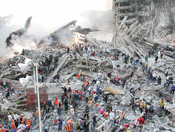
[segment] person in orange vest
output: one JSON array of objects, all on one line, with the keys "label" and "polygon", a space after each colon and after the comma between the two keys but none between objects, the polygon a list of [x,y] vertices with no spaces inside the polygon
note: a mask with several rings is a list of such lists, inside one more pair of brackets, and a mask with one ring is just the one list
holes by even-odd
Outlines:
[{"label": "person in orange vest", "polygon": [[14,129],[12,130],[16,129],[14,121],[14,119],[11,119],[11,129]]},{"label": "person in orange vest", "polygon": [[58,101],[57,96],[54,101],[54,106],[56,110],[56,108],[58,103],[57,99]]},{"label": "person in orange vest", "polygon": [[120,124],[123,125],[124,125],[124,111],[122,111],[120,115]]},{"label": "person in orange vest", "polygon": [[140,111],[142,114],[143,110],[143,105],[144,105],[141,99],[139,101]]},{"label": "person in orange vest", "polygon": [[[39,107],[36,111],[36,116],[39,117]],[[41,114],[41,109],[40,111],[40,116]]]},{"label": "person in orange vest", "polygon": [[78,73],[77,76],[78,80],[80,76]]},{"label": "person in orange vest", "polygon": [[30,118],[28,117],[26,122],[27,130],[30,131],[31,123]]},{"label": "person in orange vest", "polygon": [[70,123],[67,123],[66,127],[66,131],[69,132],[71,131],[71,127]]},{"label": "person in orange vest", "polygon": [[20,123],[24,122],[23,114],[21,114],[19,121]]},{"label": "person in orange vest", "polygon": [[103,115],[105,119],[108,115],[108,112],[104,112]]},{"label": "person in orange vest", "polygon": [[0,132],[4,132],[4,130],[3,125],[0,125]]}]

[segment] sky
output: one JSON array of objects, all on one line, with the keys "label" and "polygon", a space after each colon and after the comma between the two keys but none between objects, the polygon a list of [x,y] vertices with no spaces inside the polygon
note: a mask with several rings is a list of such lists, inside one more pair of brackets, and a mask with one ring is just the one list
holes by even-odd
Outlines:
[{"label": "sky", "polygon": [[28,33],[42,36],[47,35],[50,31],[50,33],[54,31],[65,24],[73,20],[78,20],[77,24],[85,26],[89,27],[87,26],[89,25],[82,24],[86,22],[80,18],[82,14],[81,14],[83,10],[99,10],[99,11],[112,9],[112,0],[29,0],[4,0],[1,5],[0,10],[0,15],[1,17],[10,15],[12,14],[13,16],[11,20],[7,25],[8,26],[16,26],[16,30],[23,27],[28,17],[32,16],[31,26],[28,31]]}]

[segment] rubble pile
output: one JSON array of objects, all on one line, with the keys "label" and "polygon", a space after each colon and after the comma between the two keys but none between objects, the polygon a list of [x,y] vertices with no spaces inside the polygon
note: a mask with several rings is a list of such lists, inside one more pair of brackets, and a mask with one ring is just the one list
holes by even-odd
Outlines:
[{"label": "rubble pile", "polygon": [[[1,115],[7,114],[9,119],[2,117],[0,123],[10,127],[9,121],[10,113],[14,116],[14,112],[21,116],[19,123],[23,125],[22,120],[31,121],[31,123],[27,129],[32,132],[38,130],[41,125],[38,120],[39,114],[39,109],[41,110],[42,130],[51,132],[58,131],[82,131],[114,132],[118,131],[135,132],[141,131],[146,132],[168,132],[175,131],[175,97],[174,93],[175,89],[175,83],[174,79],[175,71],[175,54],[173,45],[163,44],[157,41],[154,37],[158,38],[163,37],[163,38],[174,35],[171,31],[166,34],[156,28],[154,24],[158,23],[154,13],[161,13],[157,5],[162,4],[162,2],[144,1],[138,3],[134,1],[122,0],[114,0],[113,10],[115,10],[116,16],[115,25],[116,30],[112,43],[104,41],[98,40],[87,33],[97,30],[92,30],[88,28],[81,29],[80,27],[75,27],[76,21],[73,21],[60,28],[48,36],[52,37],[52,41],[46,41],[46,37],[37,44],[37,50],[29,50],[23,49],[22,54],[17,54],[12,58],[8,59],[1,63],[0,68],[1,92],[0,97]],[[37,108],[37,92],[36,88],[39,88],[39,95],[41,108]],[[62,39],[62,36],[72,40],[70,45],[66,46],[64,44],[65,39]],[[8,38],[8,45],[13,45]],[[153,29],[157,29],[153,36]],[[145,6],[145,12],[141,9]],[[126,16],[124,10],[128,11]],[[139,7],[134,11],[134,7]],[[146,12],[149,8],[151,12]],[[148,16],[152,13],[152,17]]]}]

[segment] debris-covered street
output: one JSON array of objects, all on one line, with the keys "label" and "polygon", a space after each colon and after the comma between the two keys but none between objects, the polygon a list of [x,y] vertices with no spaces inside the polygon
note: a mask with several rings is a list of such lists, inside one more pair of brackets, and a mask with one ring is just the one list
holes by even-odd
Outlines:
[{"label": "debris-covered street", "polygon": [[[1,57],[0,70],[0,132],[97,132],[175,132],[175,33],[174,35],[175,16],[174,12],[175,4],[175,0],[113,0],[112,5],[112,11],[107,13],[113,13],[113,26],[114,34],[110,41],[94,37],[93,34],[102,33],[100,28],[82,27],[77,25],[77,21],[74,20],[67,23],[45,37],[38,37],[27,33],[32,24],[33,16],[28,17],[24,27],[9,34],[6,39],[6,52],[14,50],[14,53],[8,57],[5,55]],[[31,42],[31,49],[23,47],[22,52],[16,51],[14,49],[19,49],[16,43],[27,43]],[[11,17],[0,17],[0,21],[6,20]]]}]

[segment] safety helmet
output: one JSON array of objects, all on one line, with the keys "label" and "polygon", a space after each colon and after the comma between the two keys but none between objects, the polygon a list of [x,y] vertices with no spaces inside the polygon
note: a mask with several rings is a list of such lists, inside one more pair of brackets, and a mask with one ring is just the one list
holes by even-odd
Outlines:
[{"label": "safety helmet", "polygon": [[118,103],[115,103],[116,106]]},{"label": "safety helmet", "polygon": [[3,127],[3,125],[0,125],[0,127]]},{"label": "safety helmet", "polygon": [[54,113],[56,113],[56,110],[54,110]]},{"label": "safety helmet", "polygon": [[11,119],[11,122],[15,121],[13,120],[15,119]]},{"label": "safety helmet", "polygon": [[64,91],[61,92],[64,93]]},{"label": "safety helmet", "polygon": [[124,112],[125,111],[120,112],[123,114]]},{"label": "safety helmet", "polygon": [[23,116],[23,114],[20,115]]},{"label": "safety helmet", "polygon": [[140,117],[142,117],[142,114],[140,114]]},{"label": "safety helmet", "polygon": [[146,106],[146,104],[143,105]]},{"label": "safety helmet", "polygon": [[31,118],[28,117],[27,119],[29,120]]},{"label": "safety helmet", "polygon": [[141,98],[138,100],[143,100]]}]

